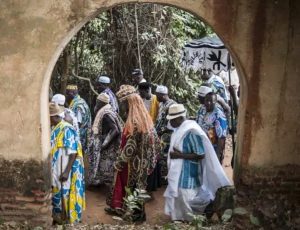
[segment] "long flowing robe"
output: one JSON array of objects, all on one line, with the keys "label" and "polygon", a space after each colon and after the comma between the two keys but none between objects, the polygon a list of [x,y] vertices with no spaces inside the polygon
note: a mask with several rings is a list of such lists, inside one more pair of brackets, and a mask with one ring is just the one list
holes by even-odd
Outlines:
[{"label": "long flowing robe", "polygon": [[132,189],[132,190],[136,188],[142,190],[146,190],[147,184],[147,177],[151,174],[154,169],[156,165],[157,159],[160,149],[159,140],[155,131],[156,130],[151,130],[151,132],[144,134],[135,132],[130,136],[125,128],[123,131],[121,143],[121,150],[120,154],[117,158],[116,162],[115,167],[119,169],[116,173],[113,187],[111,196],[107,200],[108,205],[114,208],[127,208],[123,206],[123,200],[126,195],[125,187]]},{"label": "long flowing robe", "polygon": [[[209,202],[215,198],[215,194],[218,188],[230,185],[231,184],[218,160],[212,145],[207,136],[197,123],[195,121],[185,120],[179,128],[175,129],[172,135],[168,158],[168,166],[169,170],[168,177],[168,185],[164,195],[165,199],[165,213],[173,218],[171,219],[191,220],[186,214],[187,210],[197,213],[203,212]],[[170,159],[170,153],[175,148],[182,152],[183,146],[183,140],[189,132],[195,134],[201,137],[205,155],[205,158],[198,164],[199,168],[199,180],[202,184],[200,186],[192,189],[182,189],[179,187],[180,179],[182,172],[184,160],[182,159]],[[182,211],[182,207],[184,207],[185,211]]]},{"label": "long flowing robe", "polygon": [[166,185],[165,177],[166,179],[168,171],[167,166],[167,156],[170,144],[171,134],[172,136],[172,130],[171,130],[167,128],[168,122],[167,118],[166,118],[168,114],[168,110],[171,105],[176,104],[175,100],[169,99],[169,100],[165,102],[161,102],[159,105],[159,110],[157,118],[155,125],[155,128],[159,137],[160,137],[162,149],[161,154],[159,159],[159,163],[161,168],[161,182]]},{"label": "long flowing robe", "polygon": [[117,114],[113,110],[110,104],[108,104],[100,109],[97,113],[93,126],[89,147],[88,155],[89,157],[89,163],[88,184],[97,185],[102,184],[111,185],[114,177],[114,165],[120,145],[120,139],[121,135],[119,135],[113,139],[107,148],[101,151],[101,147],[110,130],[105,129],[105,121],[112,122],[119,132],[121,133],[122,130],[121,123]]},{"label": "long flowing robe", "polygon": [[[85,192],[84,171],[83,156],[80,142],[75,129],[68,123],[64,121],[60,121],[53,129],[51,133],[51,145],[52,167],[52,204],[53,208],[52,211],[53,219],[58,222],[65,221],[68,223],[80,222],[82,216],[82,212],[85,208]],[[66,168],[71,154],[77,154],[68,178],[66,182],[61,182],[59,178]],[[66,220],[62,220],[62,213],[64,210],[66,214]]]},{"label": "long flowing robe", "polygon": [[87,152],[87,146],[88,132],[91,125],[91,115],[90,110],[85,100],[78,95],[76,95],[71,102],[69,106],[69,107],[75,114],[75,115],[77,118],[78,123],[80,123],[79,131],[80,133],[80,139],[84,153]]},{"label": "long flowing robe", "polygon": [[[211,142],[216,152],[217,152],[218,144],[218,140],[221,138],[226,138],[227,135],[228,125],[226,117],[220,105],[216,104],[214,109],[211,113],[207,111],[205,106],[203,104],[199,109],[197,118],[197,122],[199,125],[207,135]],[[223,153],[221,153],[221,155],[217,157],[219,158],[220,162],[222,162],[223,158]]]}]

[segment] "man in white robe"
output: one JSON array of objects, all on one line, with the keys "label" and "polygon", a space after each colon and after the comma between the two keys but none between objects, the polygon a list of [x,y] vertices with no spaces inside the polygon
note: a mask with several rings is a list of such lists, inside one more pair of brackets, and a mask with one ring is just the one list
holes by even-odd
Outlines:
[{"label": "man in white robe", "polygon": [[166,199],[165,206],[165,213],[170,216],[172,220],[191,221],[193,217],[189,214],[198,214],[203,213],[207,205],[215,198],[215,194],[218,188],[230,185],[230,182],[226,176],[217,158],[212,145],[204,132],[196,122],[191,120],[186,120],[186,110],[181,103],[170,106],[167,118],[174,129],[171,139],[170,147],[168,155],[168,186],[164,194]]}]

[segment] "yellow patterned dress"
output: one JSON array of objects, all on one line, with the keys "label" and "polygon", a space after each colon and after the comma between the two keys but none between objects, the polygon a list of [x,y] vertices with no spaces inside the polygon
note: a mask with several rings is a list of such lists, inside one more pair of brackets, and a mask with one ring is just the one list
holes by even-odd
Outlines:
[{"label": "yellow patterned dress", "polygon": [[[52,211],[53,221],[60,223],[76,223],[81,221],[82,212],[85,208],[85,195],[84,172],[84,168],[82,150],[78,135],[77,134],[75,129],[68,123],[64,121],[60,121],[53,129],[51,133],[51,144],[52,166],[52,204],[53,208]],[[70,154],[77,154],[76,160],[74,162],[67,181],[61,182],[59,179],[62,173],[66,169]]]}]

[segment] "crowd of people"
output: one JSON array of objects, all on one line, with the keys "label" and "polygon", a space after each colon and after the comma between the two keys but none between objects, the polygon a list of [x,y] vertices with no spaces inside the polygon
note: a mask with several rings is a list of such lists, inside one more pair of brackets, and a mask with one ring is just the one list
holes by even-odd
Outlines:
[{"label": "crowd of people", "polygon": [[[169,91],[166,86],[158,85],[154,88],[144,77],[142,69],[134,69],[132,73],[132,85],[122,85],[115,95],[110,88],[111,79],[107,76],[101,74],[97,79],[97,88],[99,92],[94,110],[95,116],[92,123],[90,108],[84,99],[80,97],[77,85],[68,85],[66,89],[66,95],[56,94],[51,98],[49,106],[51,126],[52,188],[53,224],[81,222],[82,213],[85,208],[85,186],[107,186],[110,192],[107,196],[107,206],[105,210],[107,214],[120,216],[126,218],[129,214],[132,221],[144,221],[146,217],[144,206],[147,199],[151,199],[151,193],[165,184],[165,212],[173,220],[188,221],[192,218],[190,214],[205,213],[214,200],[216,190],[231,184],[221,166],[224,156],[225,141],[229,128],[228,119],[230,112],[228,90],[220,77],[214,75],[210,69],[203,70],[201,75],[203,82],[198,91],[198,96],[200,107],[195,120],[188,119],[187,111],[183,104],[178,104],[169,97]],[[133,209],[125,202],[129,192],[137,192],[139,201]],[[230,93],[236,93],[230,88]]]}]

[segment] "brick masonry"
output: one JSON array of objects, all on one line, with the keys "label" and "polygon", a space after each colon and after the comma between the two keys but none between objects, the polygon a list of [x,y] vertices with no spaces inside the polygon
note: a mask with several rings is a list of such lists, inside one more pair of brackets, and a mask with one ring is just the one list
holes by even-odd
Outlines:
[{"label": "brick masonry", "polygon": [[[300,166],[296,165],[286,165],[286,166],[266,168],[244,168],[241,172],[239,181],[236,181],[237,194],[236,199],[236,207],[245,207],[248,211],[249,215],[245,216],[234,216],[234,222],[236,227],[240,229],[254,229],[258,227],[251,224],[249,216],[250,214],[258,218],[261,225],[269,229],[292,229],[300,225],[299,221],[300,199]],[[13,221],[22,223],[26,223],[33,226],[40,225],[48,225],[51,223],[50,182],[50,168],[49,161],[43,162],[39,162],[34,160],[24,161],[15,160],[11,162],[0,157],[0,221]]]},{"label": "brick masonry", "polygon": [[50,174],[48,170],[50,169],[48,162],[40,162],[33,160],[25,161],[13,160],[15,161],[10,161],[0,158],[0,221],[13,221],[22,223],[26,222],[27,224],[35,226],[38,225],[46,225],[51,223],[51,205],[50,200],[51,196],[50,189]]},{"label": "brick masonry", "polygon": [[[251,214],[259,219],[261,225],[268,229],[297,229],[295,228],[300,225],[300,165],[286,165],[286,166],[263,168],[249,168],[243,169],[239,181],[236,182],[237,192],[236,206],[247,207],[247,208]],[[248,218],[234,218],[238,228],[239,227],[245,229],[245,226],[251,225]]]}]

